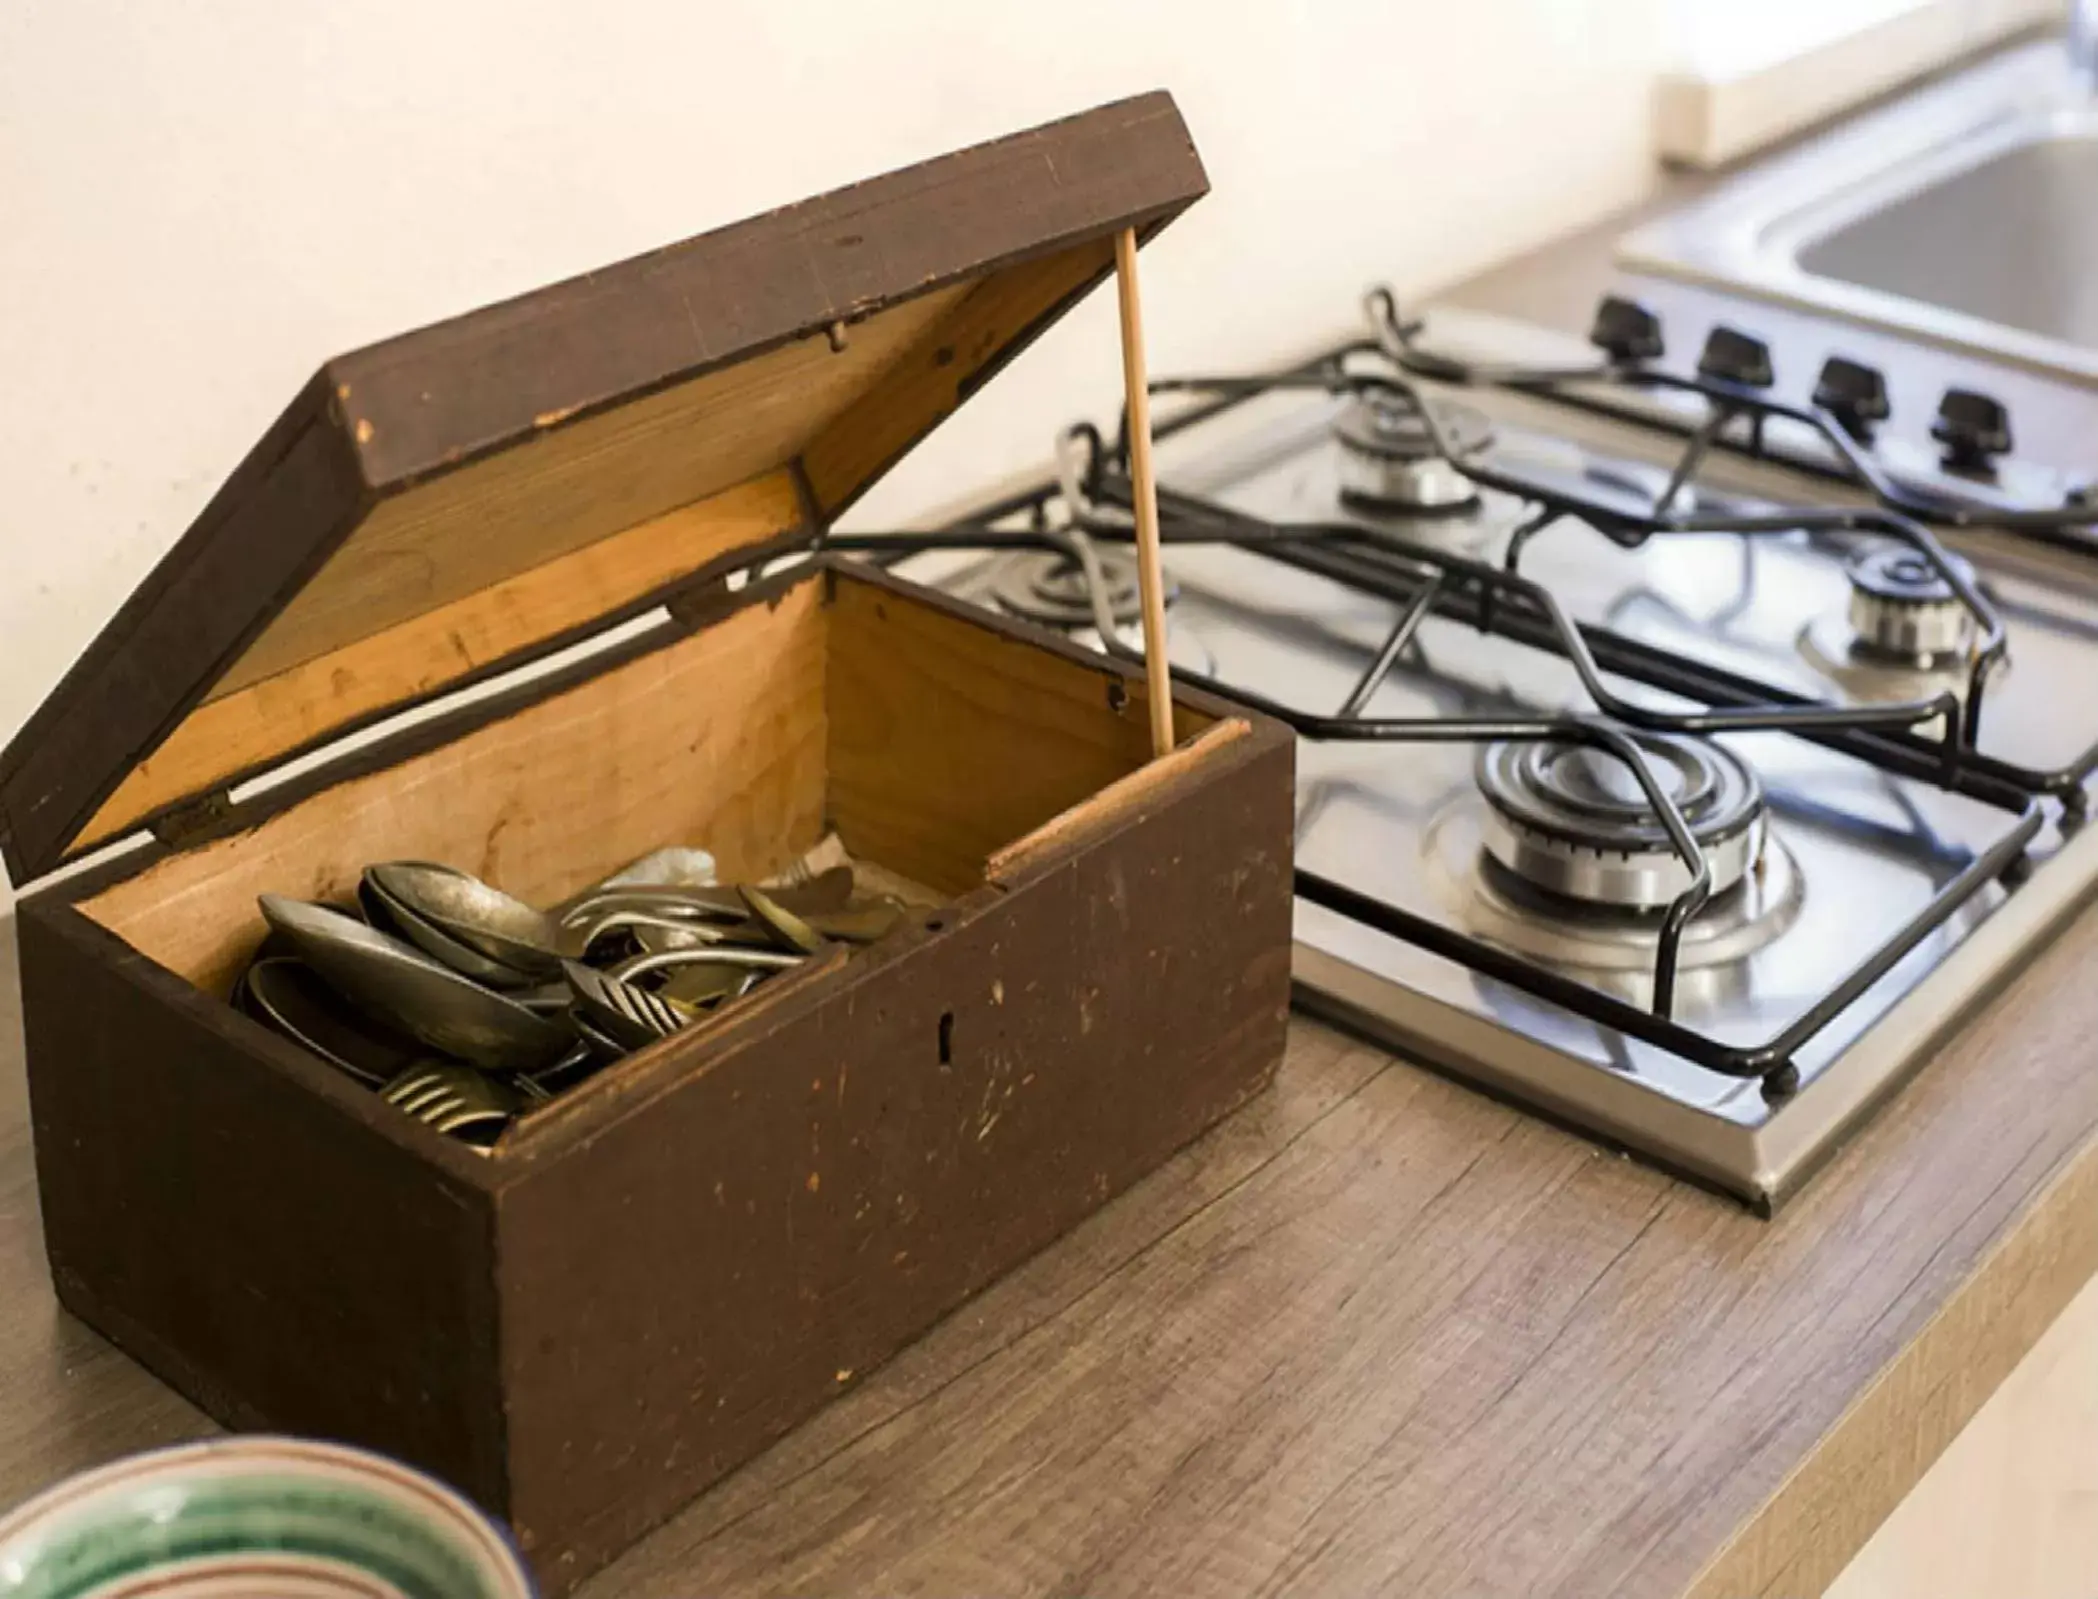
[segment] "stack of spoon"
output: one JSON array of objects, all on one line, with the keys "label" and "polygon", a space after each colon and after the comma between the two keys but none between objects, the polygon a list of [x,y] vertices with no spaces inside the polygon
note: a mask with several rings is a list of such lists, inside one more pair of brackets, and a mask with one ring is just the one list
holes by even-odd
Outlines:
[{"label": "stack of spoon", "polygon": [[909,914],[901,897],[862,890],[853,864],[832,838],[766,884],[722,885],[705,851],[677,848],[648,856],[550,910],[531,905],[456,867],[417,860],[374,863],[360,875],[356,910],[263,894],[259,907],[274,936],[235,987],[236,1005],[433,1127],[486,1150],[529,1105],[550,1099],[614,1061],[731,1005],[768,979],[837,944],[872,944]]}]

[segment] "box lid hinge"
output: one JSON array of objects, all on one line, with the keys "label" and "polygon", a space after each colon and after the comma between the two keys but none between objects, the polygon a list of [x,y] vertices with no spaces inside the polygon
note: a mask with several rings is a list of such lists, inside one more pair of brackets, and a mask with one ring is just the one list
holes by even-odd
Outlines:
[{"label": "box lid hinge", "polygon": [[730,586],[731,573],[721,573],[702,581],[683,585],[664,600],[664,608],[678,628],[689,632],[715,621],[729,606],[733,592]]},{"label": "box lid hinge", "polygon": [[713,572],[696,580],[685,582],[663,597],[660,603],[675,625],[687,632],[717,621],[736,604],[736,596],[743,587],[773,573],[778,563],[820,556],[823,552],[823,529],[806,527],[799,537],[773,545],[754,562]]},{"label": "box lid hinge", "polygon": [[234,811],[230,789],[220,788],[200,796],[187,799],[163,811],[149,821],[148,828],[154,838],[171,849],[182,849],[224,828]]}]

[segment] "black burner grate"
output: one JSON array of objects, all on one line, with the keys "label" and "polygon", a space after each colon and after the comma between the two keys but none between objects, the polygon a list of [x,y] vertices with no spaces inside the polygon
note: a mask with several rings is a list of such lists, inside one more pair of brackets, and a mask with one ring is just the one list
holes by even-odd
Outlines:
[{"label": "black burner grate", "polygon": [[[2078,826],[2098,748],[2056,772],[2026,770],[1976,750],[1989,672],[2004,658],[2005,629],[1965,563],[1945,552],[1927,524],[2005,526],[2098,552],[2085,530],[2098,506],[2012,512],[1920,499],[1889,479],[1829,412],[1787,406],[1748,386],[1709,374],[1682,378],[1632,358],[1561,370],[1463,367],[1421,350],[1385,295],[1371,297],[1381,336],[1276,375],[1160,379],[1151,388],[1194,399],[1157,431],[1174,433],[1250,399],[1281,390],[1317,390],[1393,403],[1420,417],[1436,448],[1474,481],[1534,506],[1498,565],[1415,542],[1396,531],[1347,522],[1277,523],[1162,487],[1161,535],[1166,543],[1239,546],[1386,601],[1396,609],[1392,628],[1341,705],[1330,714],[1278,703],[1253,685],[1180,670],[1176,676],[1283,721],[1309,741],[1569,743],[1607,753],[1632,775],[1689,883],[1660,913],[1650,1007],[1645,1009],[1539,963],[1306,870],[1296,874],[1299,897],[1718,1073],[1760,1080],[1772,1099],[1797,1087],[1796,1052],[1991,882],[2022,882],[2030,845],[2046,821],[2039,795],[2060,801],[2064,830]],[[1780,730],[1901,776],[1955,791],[2005,813],[2007,826],[1914,915],[1777,1036],[1749,1046],[1717,1040],[1673,1019],[1682,933],[1712,893],[1712,866],[1641,739]],[[1751,539],[1805,530],[1865,532],[1903,548],[1903,560],[1951,593],[1972,619],[1965,690],[1892,703],[1841,704],[1818,700],[1571,617],[1548,588],[1522,573],[1523,548],[1568,517],[1628,546],[1673,533],[1731,532]],[[1439,413],[1413,385],[1419,379],[1550,392],[1607,382],[1695,391],[1710,410],[1659,490],[1522,473],[1471,438],[1435,437]],[[1102,551],[1130,541],[1126,437],[1111,447],[1084,426],[1066,436],[1062,478],[988,507],[978,520],[930,534],[833,536],[828,545],[890,564],[930,549],[1041,550],[1072,564],[1106,650],[1130,661],[1142,655],[1119,636]],[[1368,717],[1363,711],[1426,618],[1433,614],[1569,661],[1594,709],[1590,713],[1496,718]],[[1872,503],[1747,517],[1702,512],[1691,488],[1713,446],[1761,450],[1762,420],[1780,415],[1822,430]],[[1693,708],[1663,710],[1612,691],[1609,676],[1661,690]]]}]

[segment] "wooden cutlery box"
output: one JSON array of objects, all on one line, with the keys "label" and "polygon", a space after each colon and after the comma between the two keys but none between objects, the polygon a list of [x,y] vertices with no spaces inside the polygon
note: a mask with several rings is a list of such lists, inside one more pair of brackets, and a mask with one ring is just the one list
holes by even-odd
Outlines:
[{"label": "wooden cutlery box", "polygon": [[[440,1473],[507,1520],[549,1590],[561,1591],[1263,1087],[1282,1054],[1289,980],[1293,744],[1283,728],[1191,691],[1176,696],[1177,751],[1150,763],[1143,677],[1098,655],[815,549],[832,518],[1014,353],[1111,272],[1116,231],[1152,232],[1205,192],[1201,165],[1170,97],[1154,93],[898,172],[342,357],[321,369],[0,760],[0,847],[18,884],[124,839],[130,846],[23,899],[19,947],[46,1248],[61,1302],[224,1423],[353,1440]],[[344,900],[371,859],[444,860],[543,904],[666,842],[709,847],[730,881],[775,871],[833,829],[854,854],[938,890],[945,902],[864,950],[829,954],[523,1116],[489,1154],[438,1134],[227,1004],[228,988],[263,936],[257,893]]]}]

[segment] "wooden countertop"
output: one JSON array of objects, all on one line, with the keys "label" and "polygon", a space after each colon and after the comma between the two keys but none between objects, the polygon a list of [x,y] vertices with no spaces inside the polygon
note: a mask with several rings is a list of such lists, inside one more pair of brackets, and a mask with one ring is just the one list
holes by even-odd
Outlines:
[{"label": "wooden countertop", "polygon": [[[1544,1595],[1790,1595],[1820,1591],[2098,1266],[2097,917],[2087,913],[1976,1018],[1802,1195],[1770,1222],[1301,1018],[1274,1090],[961,1312],[585,1586],[586,1597],[807,1592]],[[206,1431],[200,1415],[56,1307],[41,1254],[22,1070],[12,922],[0,926],[0,1502],[115,1455]],[[1592,304],[1573,252],[1564,271],[1484,280],[1474,302],[1536,314],[1524,293]]]},{"label": "wooden countertop", "polygon": [[[796,1592],[1604,1594],[1729,1596],[1815,1592],[1835,1574],[2098,1265],[2098,984],[2098,917],[2085,916],[2027,969],[1804,1194],[1771,1223],[1303,1019],[1274,1090],[956,1316],[584,1587],[589,1597]],[[37,1230],[10,922],[0,924],[0,1499],[112,1456],[207,1430],[202,1417],[54,1305]]]}]

